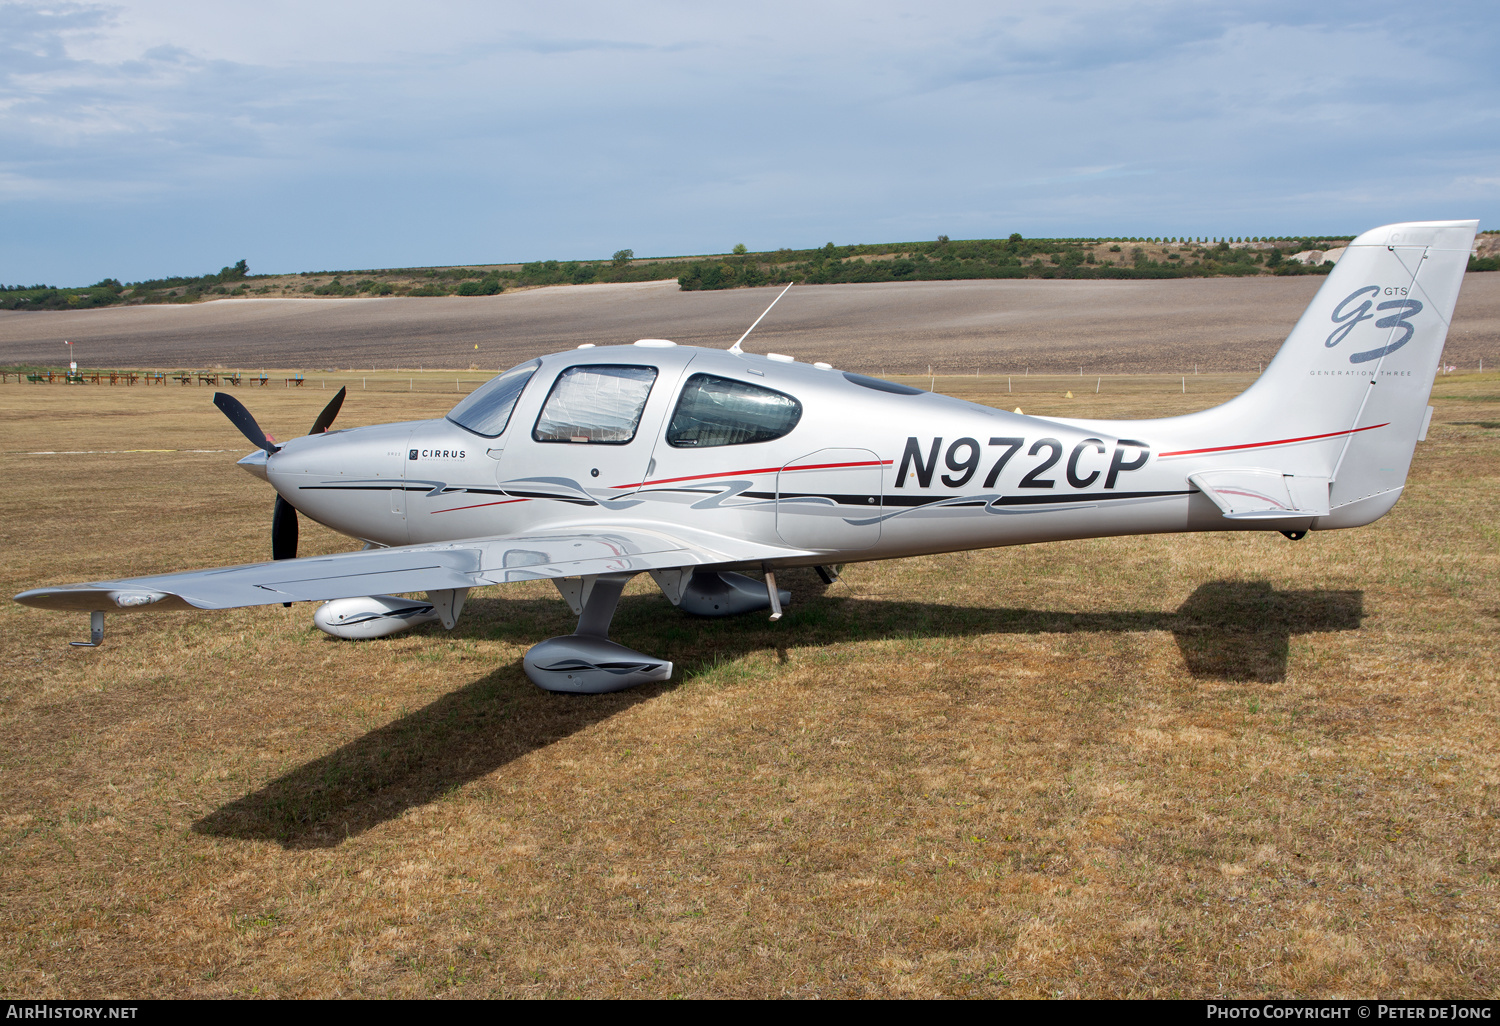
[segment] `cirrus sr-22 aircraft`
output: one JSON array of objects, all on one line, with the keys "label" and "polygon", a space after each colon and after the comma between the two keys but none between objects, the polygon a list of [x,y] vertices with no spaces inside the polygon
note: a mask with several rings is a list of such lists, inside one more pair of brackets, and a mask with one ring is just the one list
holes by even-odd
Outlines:
[{"label": "cirrus sr-22 aircraft", "polygon": [[[435,619],[451,630],[471,588],[549,578],[579,617],[576,633],[539,642],[522,660],[527,677],[547,691],[601,693],[670,678],[673,664],[608,641],[608,628],[625,583],[648,572],[675,607],[704,617],[768,609],[776,619],[790,597],[775,585],[778,569],[813,566],[829,581],[844,563],[1066,539],[1191,531],[1279,531],[1289,536],[1370,524],[1394,507],[1431,415],[1427,402],[1477,226],[1476,220],[1401,223],[1367,231],[1350,244],[1263,375],[1243,394],[1216,408],[1172,418],[1121,422],[1026,416],[782,356],[678,346],[664,339],[580,349],[527,361],[470,393],[445,418],[330,431],[342,390],[307,435],[276,446],[237,401],[221,393],[214,400],[258,449],[238,464],[274,487],[273,562],[35,589],[14,597],[30,607],[91,612],[91,645],[102,640],[104,610],[212,609],[317,600],[316,625],[339,638],[375,637]],[[295,559],[298,513],[367,543],[361,551]]]}]

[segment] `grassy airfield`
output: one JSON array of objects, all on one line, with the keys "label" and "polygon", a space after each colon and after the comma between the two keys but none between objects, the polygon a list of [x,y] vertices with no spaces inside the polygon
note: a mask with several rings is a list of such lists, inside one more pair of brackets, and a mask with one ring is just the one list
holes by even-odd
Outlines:
[{"label": "grassy airfield", "polygon": [[[695,621],[673,611],[645,577],[631,587],[614,622],[617,641],[677,661],[674,682],[596,699],[548,695],[525,681],[519,661],[530,644],[574,626],[550,583],[475,591],[455,632],[428,627],[370,643],[339,642],[315,631],[309,604],[207,614],[110,615],[103,649],[71,649],[87,618],[0,605],[0,994],[7,998],[103,996],[1136,996],[1387,995],[1492,997],[1500,987],[1500,662],[1496,658],[1500,608],[1500,374],[1440,377],[1432,429],[1397,510],[1372,527],[1289,542],[1275,533],[1107,539],[855,565],[830,589],[801,573],[785,620]],[[0,594],[49,583],[259,560],[269,555],[270,490],[232,465],[247,446],[201,388],[1,386]],[[1248,386],[1248,375],[1148,377],[1011,378],[938,376],[937,390],[1040,415],[1152,417],[1214,405]],[[401,375],[238,391],[274,436],[301,434],[339,383],[354,383],[339,426],[442,414],[464,374]],[[351,547],[303,519],[303,554]]]}]

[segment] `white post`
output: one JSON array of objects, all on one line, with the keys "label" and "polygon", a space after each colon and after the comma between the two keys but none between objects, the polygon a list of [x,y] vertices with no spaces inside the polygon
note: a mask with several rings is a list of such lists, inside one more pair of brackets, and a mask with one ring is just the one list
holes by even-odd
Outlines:
[{"label": "white post", "polygon": [[1099,394],[1100,388],[1102,384],[1102,375],[1096,382],[1096,394]]},{"label": "white post", "polygon": [[1185,375],[1182,379],[1182,393],[1185,394]]}]

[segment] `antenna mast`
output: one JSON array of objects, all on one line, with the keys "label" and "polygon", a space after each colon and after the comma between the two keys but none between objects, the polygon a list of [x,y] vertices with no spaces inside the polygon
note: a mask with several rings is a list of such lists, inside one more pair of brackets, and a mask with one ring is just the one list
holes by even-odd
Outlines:
[{"label": "antenna mast", "polygon": [[760,322],[795,283],[793,282],[787,285],[739,339],[730,347],[729,353],[742,353],[741,344]]}]

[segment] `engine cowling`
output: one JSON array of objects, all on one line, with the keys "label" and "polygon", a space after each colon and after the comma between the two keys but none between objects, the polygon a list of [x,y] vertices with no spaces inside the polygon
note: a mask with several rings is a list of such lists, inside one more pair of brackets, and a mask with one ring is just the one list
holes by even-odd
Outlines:
[{"label": "engine cowling", "polygon": [[378,595],[365,597],[339,599],[323,603],[313,614],[314,625],[331,636],[352,640],[372,639],[387,636],[418,625],[439,620],[440,616],[432,603],[389,595]]}]

